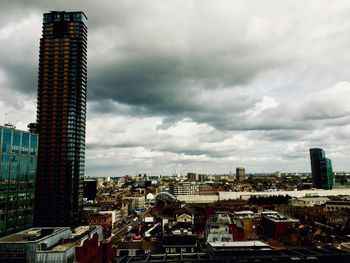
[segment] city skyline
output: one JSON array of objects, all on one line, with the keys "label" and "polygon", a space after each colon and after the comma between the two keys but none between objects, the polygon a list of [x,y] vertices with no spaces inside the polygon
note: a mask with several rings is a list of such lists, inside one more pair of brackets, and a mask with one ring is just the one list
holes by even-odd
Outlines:
[{"label": "city skyline", "polygon": [[350,3],[343,1],[320,2],[286,1],[277,4],[272,1],[236,1],[222,1],[220,5],[213,1],[182,1],[172,2],[156,1],[141,3],[134,1],[85,1],[81,3],[38,1],[32,4],[25,1],[13,1],[2,4],[1,22],[0,89],[2,94],[0,101],[0,123],[12,122],[21,130],[36,119],[37,58],[39,53],[42,14],[51,10],[84,11],[89,18],[88,73],[88,86],[86,176],[121,176],[125,174],[145,173],[154,175],[192,172],[205,173],[229,173],[239,166],[245,167],[247,173],[279,170],[283,172],[310,172],[309,148],[319,147],[325,149],[335,171],[348,171],[348,157],[350,153],[350,108],[347,103],[350,91],[347,47],[350,41],[347,32],[350,26],[347,21],[350,10]]}]

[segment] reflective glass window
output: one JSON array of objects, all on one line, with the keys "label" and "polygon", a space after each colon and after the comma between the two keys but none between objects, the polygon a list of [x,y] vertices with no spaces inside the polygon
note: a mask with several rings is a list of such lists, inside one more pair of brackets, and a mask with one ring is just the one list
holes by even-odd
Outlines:
[{"label": "reflective glass window", "polygon": [[29,133],[22,133],[22,148],[21,153],[24,154],[28,154],[29,142]]},{"label": "reflective glass window", "polygon": [[30,150],[31,154],[35,154],[33,155],[37,154],[38,140],[38,135],[36,134],[31,134],[30,137],[30,148],[31,148]]},{"label": "reflective glass window", "polygon": [[0,176],[0,180],[7,180],[9,172],[10,166],[10,156],[6,154],[2,154],[1,159],[1,165]]},{"label": "reflective glass window", "polygon": [[10,129],[4,129],[4,132],[2,146],[2,150],[3,154],[4,152],[9,153],[11,148],[11,140],[12,130]]},{"label": "reflective glass window", "polygon": [[[2,135],[3,131],[2,133],[3,129],[4,128],[0,127],[0,147],[2,144]],[[1,149],[0,148],[0,150],[1,150]]]}]

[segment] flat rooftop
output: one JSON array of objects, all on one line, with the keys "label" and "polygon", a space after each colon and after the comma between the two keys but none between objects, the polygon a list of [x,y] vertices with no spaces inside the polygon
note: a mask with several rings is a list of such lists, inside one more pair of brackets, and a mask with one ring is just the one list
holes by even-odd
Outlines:
[{"label": "flat rooftop", "polygon": [[296,219],[282,215],[278,214],[266,214],[265,213],[264,218],[266,218],[274,222],[296,222],[294,223],[300,222],[298,221],[300,220]]},{"label": "flat rooftop", "polygon": [[244,210],[242,211],[236,211],[235,210],[234,215],[248,215],[246,214],[251,215],[255,214],[254,213],[253,211],[248,210]]},{"label": "flat rooftop", "polygon": [[327,197],[301,197],[303,198],[298,198],[294,200],[309,201],[316,201],[314,202],[321,201],[327,201],[331,200]]},{"label": "flat rooftop", "polygon": [[76,244],[76,242],[70,242],[62,244],[52,247],[50,250],[51,251],[61,252],[66,251],[70,248]]},{"label": "flat rooftop", "polygon": [[65,240],[65,242],[64,243],[55,245],[48,250],[52,251],[61,252],[66,251],[72,247],[73,246],[80,242],[81,237],[85,236],[86,235],[92,231],[96,229],[96,227],[86,226],[80,226],[72,230],[70,237],[70,239]]},{"label": "flat rooftop", "polygon": [[68,227],[57,227],[53,228],[47,227],[49,228],[31,228],[17,233],[0,238],[0,243],[10,243],[19,242],[17,243],[24,242],[22,243],[29,242],[37,242],[45,239],[51,235],[55,235],[66,231],[71,229]]},{"label": "flat rooftop", "polygon": [[217,248],[223,247],[238,248],[244,247],[245,248],[250,248],[248,247],[257,248],[257,247],[262,248],[271,249],[271,247],[267,244],[261,241],[257,240],[255,241],[237,241],[219,242],[208,242],[210,246]]}]

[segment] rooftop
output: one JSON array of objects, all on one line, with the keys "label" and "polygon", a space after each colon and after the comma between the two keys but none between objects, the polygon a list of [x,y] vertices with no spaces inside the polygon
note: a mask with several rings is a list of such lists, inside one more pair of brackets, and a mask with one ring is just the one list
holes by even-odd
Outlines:
[{"label": "rooftop", "polygon": [[166,253],[162,254],[150,253],[145,255],[124,257],[120,258],[119,262],[175,262],[243,262],[273,262],[277,263],[294,262],[349,262],[350,254],[333,248],[327,248],[317,249],[310,248],[306,249],[299,249],[269,250],[261,249],[263,250],[248,250],[238,251],[234,249],[231,251],[220,251],[213,253],[182,253],[172,254]]},{"label": "rooftop", "polygon": [[315,202],[320,201],[326,201],[331,200],[327,197],[302,197],[304,198],[299,198],[295,200],[307,201],[311,201]]},{"label": "rooftop", "polygon": [[31,242],[38,242],[43,240],[47,238],[52,235],[56,235],[64,232],[71,229],[68,227],[60,227],[52,228],[48,227],[46,228],[31,228],[11,235],[0,238],[0,243],[5,243],[24,242],[22,243]]},{"label": "rooftop", "polygon": [[296,219],[282,215],[278,214],[266,214],[265,213],[264,218],[266,218],[274,222],[296,222],[294,223],[300,222],[298,221],[300,220]]},{"label": "rooftop", "polygon": [[256,247],[267,249],[271,249],[271,247],[267,244],[261,241],[230,241],[228,242],[209,242],[209,245],[216,248],[224,247],[237,248],[243,248],[241,247],[247,248],[251,247],[258,248]]}]

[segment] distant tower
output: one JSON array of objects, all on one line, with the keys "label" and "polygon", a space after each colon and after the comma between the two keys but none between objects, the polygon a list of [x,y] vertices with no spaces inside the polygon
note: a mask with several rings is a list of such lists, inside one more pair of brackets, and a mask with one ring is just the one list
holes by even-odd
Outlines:
[{"label": "distant tower", "polygon": [[319,148],[311,148],[310,151],[311,168],[313,181],[313,184],[315,188],[324,189],[332,189],[333,187],[333,172],[331,160],[326,158],[324,150]]},{"label": "distant tower", "polygon": [[280,171],[276,171],[275,174],[276,179],[277,178],[281,178],[281,172]]},{"label": "distant tower", "polygon": [[85,140],[87,73],[87,18],[83,12],[74,12],[54,11],[43,15],[42,37],[40,43],[37,114],[37,130],[39,134],[39,147],[35,202],[34,225],[39,226],[73,226],[81,223],[81,217],[83,202],[83,186],[85,159]]},{"label": "distant tower", "polygon": [[206,179],[207,181],[207,176],[204,174],[199,174],[190,172],[188,173],[187,174],[187,180],[190,181],[195,182],[199,182],[203,183]]},{"label": "distant tower", "polygon": [[246,179],[245,176],[245,168],[241,167],[237,167],[236,170],[236,180],[242,182],[240,181],[244,181]]}]

